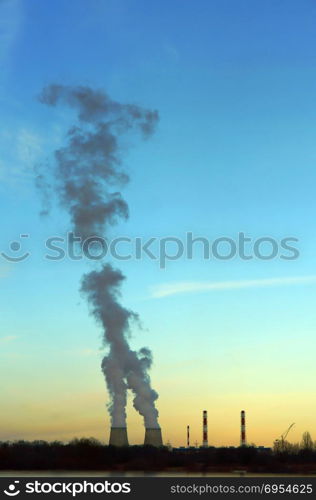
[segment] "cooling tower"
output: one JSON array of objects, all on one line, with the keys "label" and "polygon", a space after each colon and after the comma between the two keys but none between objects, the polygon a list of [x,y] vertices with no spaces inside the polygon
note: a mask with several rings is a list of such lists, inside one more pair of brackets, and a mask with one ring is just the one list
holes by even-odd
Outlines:
[{"label": "cooling tower", "polygon": [[116,446],[120,447],[129,445],[128,441],[127,432],[127,428],[125,427],[111,427],[109,445]]},{"label": "cooling tower", "polygon": [[159,428],[146,428],[145,432],[145,436],[144,445],[149,445],[157,447],[159,447],[163,446],[161,429]]}]

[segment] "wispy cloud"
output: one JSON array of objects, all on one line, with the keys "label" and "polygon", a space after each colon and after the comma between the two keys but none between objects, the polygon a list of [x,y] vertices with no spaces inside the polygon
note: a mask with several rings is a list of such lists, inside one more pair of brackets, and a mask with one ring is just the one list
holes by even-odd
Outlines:
[{"label": "wispy cloud", "polygon": [[96,356],[100,355],[100,350],[96,350],[88,348],[85,348],[77,351],[78,355],[85,356]]},{"label": "wispy cloud", "polygon": [[310,275],[308,276],[283,277],[263,279],[227,281],[217,282],[210,281],[200,282],[182,282],[166,283],[155,286],[151,288],[151,297],[156,298],[163,298],[169,296],[187,293],[193,293],[215,291],[233,290],[237,289],[282,286],[316,283],[316,275]]},{"label": "wispy cloud", "polygon": [[17,339],[19,337],[16,335],[7,335],[9,336],[0,337],[0,344],[3,344],[11,342]]},{"label": "wispy cloud", "polygon": [[0,160],[0,179],[14,184],[28,180],[33,180],[34,172],[33,170],[36,163],[42,156],[43,152],[41,138],[37,133],[22,126],[14,130],[5,129],[0,131],[0,144],[2,151],[2,157]]},{"label": "wispy cloud", "polygon": [[5,62],[10,50],[14,43],[18,34],[19,29],[21,22],[21,4],[20,0],[1,0],[0,3],[0,66]]},{"label": "wispy cloud", "polygon": [[101,350],[99,349],[84,348],[81,348],[77,349],[63,351],[65,352],[63,353],[67,355],[65,356],[73,355],[71,356],[87,357],[96,356],[100,356]]},{"label": "wispy cloud", "polygon": [[8,264],[2,264],[4,265],[0,265],[0,279],[2,278],[6,278],[10,273],[13,267]]}]

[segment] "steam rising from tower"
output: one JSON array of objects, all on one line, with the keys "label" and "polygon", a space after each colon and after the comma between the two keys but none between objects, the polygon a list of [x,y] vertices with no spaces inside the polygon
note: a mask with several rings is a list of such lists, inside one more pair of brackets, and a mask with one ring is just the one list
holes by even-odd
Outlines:
[{"label": "steam rising from tower", "polygon": [[[138,131],[144,139],[151,135],[158,120],[158,111],[147,110],[135,105],[120,103],[111,99],[104,92],[81,86],[74,87],[54,84],[44,88],[38,100],[49,106],[64,105],[74,110],[77,115],[77,121],[68,131],[64,146],[55,151],[55,163],[50,167],[43,167],[37,179],[38,184],[51,187],[59,202],[69,213],[75,234],[83,240],[89,238],[100,243],[100,236],[104,236],[109,226],[115,224],[119,218],[128,218],[128,206],[118,191],[112,189],[114,185],[121,186],[128,181],[128,176],[121,170],[122,160],[121,136]],[[95,319],[102,326],[104,343],[109,349],[102,362],[102,369],[110,395],[109,411],[111,416],[111,444],[127,445],[126,415],[127,390],[131,389],[134,395],[133,404],[135,408],[143,417],[146,428],[160,430],[158,422],[158,412],[154,405],[158,395],[151,387],[148,371],[152,363],[151,351],[146,347],[137,352],[130,349],[127,338],[132,323],[138,320],[137,314],[123,307],[120,303],[120,286],[125,278],[122,273],[108,263],[82,276],[81,292],[86,296]]]}]

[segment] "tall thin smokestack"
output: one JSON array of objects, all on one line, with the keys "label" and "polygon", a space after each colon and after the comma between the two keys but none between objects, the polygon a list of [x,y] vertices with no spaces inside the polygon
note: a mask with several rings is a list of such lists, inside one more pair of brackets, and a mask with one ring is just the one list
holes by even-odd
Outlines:
[{"label": "tall thin smokestack", "polygon": [[116,446],[120,447],[124,446],[128,446],[127,428],[125,427],[111,427],[109,443],[110,446]]},{"label": "tall thin smokestack", "polygon": [[190,445],[190,427],[188,424],[187,429],[187,446],[189,449]]},{"label": "tall thin smokestack", "polygon": [[240,445],[242,446],[246,446],[246,419],[245,412],[243,409],[241,412],[241,432]]},{"label": "tall thin smokestack", "polygon": [[208,427],[207,416],[207,412],[205,409],[203,412],[203,447],[208,447]]}]

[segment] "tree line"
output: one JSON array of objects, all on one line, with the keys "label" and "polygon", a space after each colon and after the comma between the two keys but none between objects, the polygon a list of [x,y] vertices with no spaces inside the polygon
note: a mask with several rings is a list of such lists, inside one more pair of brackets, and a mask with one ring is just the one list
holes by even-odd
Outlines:
[{"label": "tree line", "polygon": [[310,441],[306,436],[298,449],[293,445],[288,449],[262,449],[251,446],[235,448],[231,447],[209,448],[170,449],[166,447],[156,448],[149,446],[132,446],[120,448],[105,445],[94,439],[75,439],[67,443],[57,442],[31,441],[0,442],[0,470],[88,470],[145,471],[181,470],[196,472],[219,471],[228,471],[240,469],[256,472],[278,472],[282,473],[301,472],[308,470],[316,470],[316,447],[310,445]]},{"label": "tree line", "polygon": [[275,440],[273,448],[274,452],[279,453],[286,452],[290,454],[296,454],[301,451],[310,452],[316,451],[316,441],[313,441],[310,433],[307,431],[303,433],[303,434],[300,442],[296,443],[291,443],[285,440]]}]

